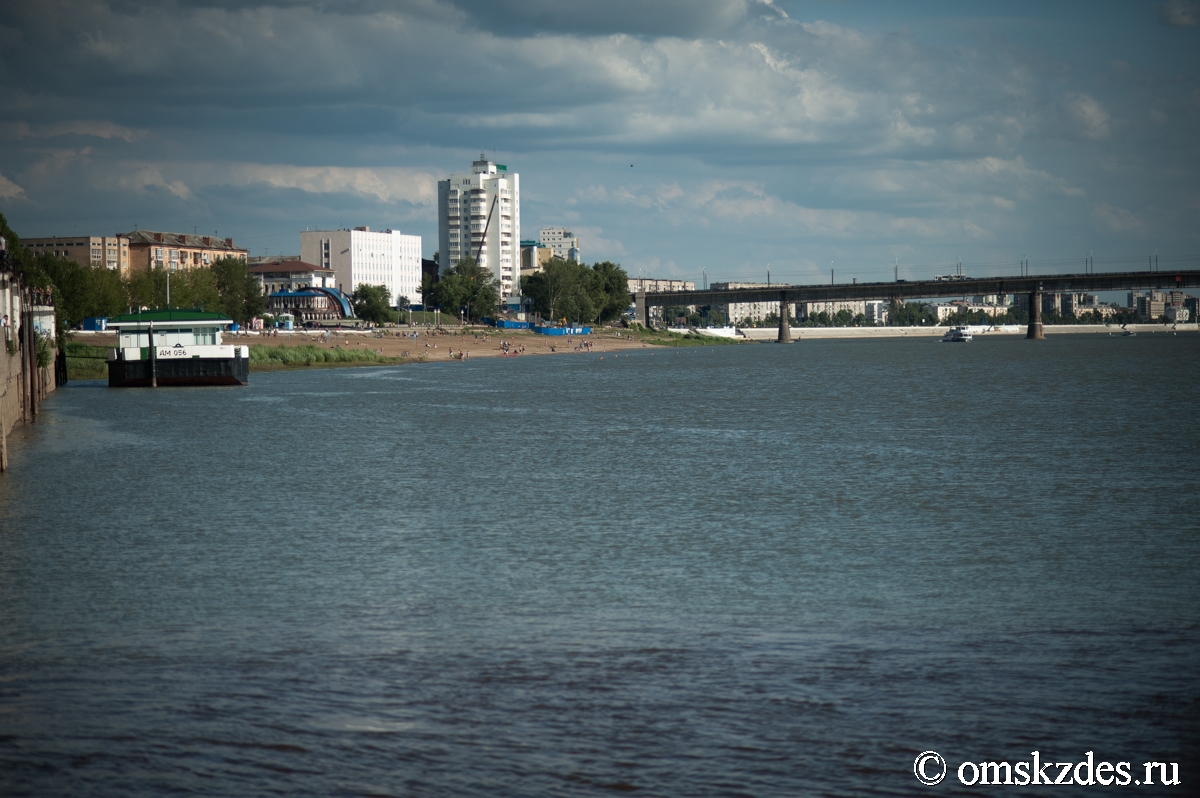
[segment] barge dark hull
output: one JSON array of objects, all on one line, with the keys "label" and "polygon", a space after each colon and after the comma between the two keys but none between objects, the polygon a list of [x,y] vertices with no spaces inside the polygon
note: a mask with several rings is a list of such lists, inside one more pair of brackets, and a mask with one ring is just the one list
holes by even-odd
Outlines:
[{"label": "barge dark hull", "polygon": [[[157,361],[157,386],[234,385],[248,385],[249,358],[191,358],[178,360],[162,359]],[[127,360],[118,359],[108,361],[109,387],[149,387],[151,383],[151,362],[147,360]]]}]

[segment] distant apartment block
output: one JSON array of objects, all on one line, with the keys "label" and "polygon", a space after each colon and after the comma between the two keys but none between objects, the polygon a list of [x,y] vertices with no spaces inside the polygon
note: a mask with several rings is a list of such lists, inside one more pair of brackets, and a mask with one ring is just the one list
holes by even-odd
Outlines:
[{"label": "distant apartment block", "polygon": [[350,295],[360,285],[383,285],[390,291],[392,304],[397,306],[403,297],[410,303],[418,301],[420,295],[422,258],[422,238],[417,235],[406,235],[390,229],[380,232],[372,232],[368,226],[351,229],[301,232],[301,261],[334,273],[336,288]]},{"label": "distant apartment block", "polygon": [[561,227],[542,227],[540,231],[539,240],[541,247],[549,248],[555,257],[580,263],[581,257],[578,237],[571,231]]},{"label": "distant apartment block", "polygon": [[[651,293],[670,291],[690,291],[695,290],[695,282],[691,281],[640,277],[638,278],[628,278],[627,282],[629,294],[635,294],[640,291]],[[652,306],[648,310],[651,319],[662,319],[662,307]],[[689,310],[694,312],[697,306],[689,305]]]},{"label": "distant apartment block", "polygon": [[541,271],[554,254],[551,248],[542,246],[538,240],[522,240],[520,244],[521,257],[520,268],[521,276],[526,276]]},{"label": "distant apartment block", "polygon": [[867,302],[862,300],[834,300],[830,301],[801,302],[796,305],[797,320],[808,320],[822,313],[828,314],[831,318],[843,310],[847,311],[854,317],[861,315],[866,316],[867,308]]},{"label": "distant apartment block", "polygon": [[1166,308],[1169,300],[1166,293],[1159,291],[1148,291],[1138,295],[1130,294],[1131,305],[1143,319],[1151,321],[1156,320],[1165,315]]},{"label": "distant apartment block", "polygon": [[[768,315],[779,314],[780,305],[779,301],[769,302],[751,302],[727,303],[720,307],[730,324],[758,323],[764,320]],[[766,288],[769,284],[757,282],[715,282],[710,284],[710,289],[719,291],[746,288]],[[794,317],[796,310],[796,304],[789,303],[788,309],[789,317]]]},{"label": "distant apartment block", "polygon": [[936,315],[939,324],[948,318],[961,312],[969,312],[974,313],[981,312],[994,319],[1006,315],[1009,311],[1009,306],[995,304],[985,305],[963,302],[953,302],[949,303],[935,303],[926,306],[928,310]]},{"label": "distant apartment block", "polygon": [[1062,314],[1065,316],[1073,316],[1078,317],[1088,312],[1092,312],[1099,307],[1099,301],[1097,296],[1091,294],[1075,293],[1062,294]]},{"label": "distant apartment block", "polygon": [[442,274],[466,257],[474,258],[478,265],[491,271],[499,282],[501,301],[519,293],[520,223],[519,174],[508,172],[507,166],[489,161],[481,154],[480,160],[473,162],[471,174],[455,174],[438,183],[439,249]]},{"label": "distant apartment block", "polygon": [[137,230],[120,236],[129,239],[130,257],[130,271],[146,271],[152,268],[161,268],[174,271],[204,267],[219,259],[231,257],[247,261],[249,251],[235,246],[232,238],[221,238],[206,236]]},{"label": "distant apartment block", "polygon": [[690,281],[666,279],[638,277],[640,278],[628,278],[628,289],[631,295],[640,291],[653,292],[695,290],[695,281]]},{"label": "distant apartment block", "polygon": [[879,300],[865,301],[864,314],[867,322],[879,325],[886,325],[888,321],[890,309],[890,302]]},{"label": "distant apartment block", "polygon": [[130,263],[130,240],[124,236],[74,236],[70,237],[51,237],[23,239],[20,244],[36,254],[46,253],[69,259],[81,265],[103,266],[122,275],[128,275]]}]

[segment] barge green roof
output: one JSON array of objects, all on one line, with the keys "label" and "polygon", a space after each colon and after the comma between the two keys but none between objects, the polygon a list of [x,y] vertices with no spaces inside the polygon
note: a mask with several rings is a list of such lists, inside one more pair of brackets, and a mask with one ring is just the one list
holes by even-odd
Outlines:
[{"label": "barge green roof", "polygon": [[197,323],[223,326],[234,323],[232,318],[220,313],[195,310],[168,309],[160,310],[144,311],[140,313],[131,313],[109,318],[107,322],[108,326],[130,326],[147,325],[151,323],[168,325],[189,324]]}]

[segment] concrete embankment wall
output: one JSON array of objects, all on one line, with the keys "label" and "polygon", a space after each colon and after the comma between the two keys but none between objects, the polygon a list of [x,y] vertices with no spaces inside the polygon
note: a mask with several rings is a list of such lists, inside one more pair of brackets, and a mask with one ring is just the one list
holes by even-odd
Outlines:
[{"label": "concrete embankment wall", "polygon": [[33,421],[33,408],[56,389],[53,360],[49,367],[29,369],[28,354],[19,342],[18,332],[21,328],[25,306],[20,285],[13,280],[11,273],[0,274],[0,317],[8,316],[8,324],[0,329],[0,469],[5,470],[9,467],[7,452],[7,438],[15,427]]}]

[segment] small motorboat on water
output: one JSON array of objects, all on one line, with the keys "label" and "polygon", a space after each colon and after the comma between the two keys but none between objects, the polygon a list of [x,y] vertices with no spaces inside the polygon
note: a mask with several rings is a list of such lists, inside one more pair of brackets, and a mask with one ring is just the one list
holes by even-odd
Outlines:
[{"label": "small motorboat on water", "polygon": [[960,326],[949,329],[942,338],[942,342],[969,342],[973,340],[973,336],[969,328]]}]

